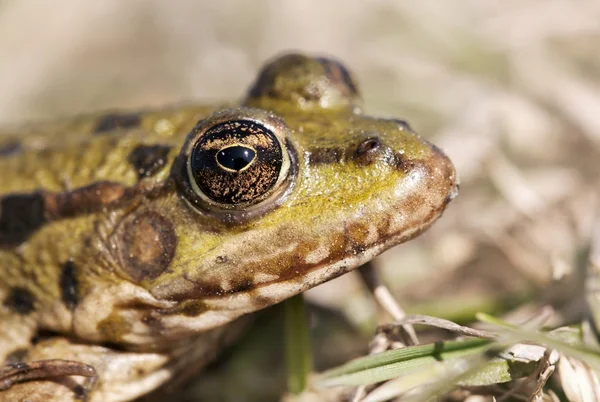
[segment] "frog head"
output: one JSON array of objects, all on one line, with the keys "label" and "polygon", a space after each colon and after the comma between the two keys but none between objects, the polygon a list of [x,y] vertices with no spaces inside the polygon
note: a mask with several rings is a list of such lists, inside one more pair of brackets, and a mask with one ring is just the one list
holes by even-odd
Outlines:
[{"label": "frog head", "polygon": [[385,250],[417,236],[434,222],[457,193],[458,179],[452,163],[441,150],[415,133],[404,120],[368,116],[361,112],[357,86],[346,68],[338,62],[328,58],[287,55],[274,60],[262,70],[241,106],[218,111],[199,121],[187,136],[170,170],[174,190],[160,195],[152,202],[142,203],[123,220],[113,236],[118,257],[118,272],[150,293],[152,298],[163,303],[161,309],[144,309],[145,321],[160,322],[161,334],[183,335],[220,326],[240,316],[274,304],[358,267]]}]

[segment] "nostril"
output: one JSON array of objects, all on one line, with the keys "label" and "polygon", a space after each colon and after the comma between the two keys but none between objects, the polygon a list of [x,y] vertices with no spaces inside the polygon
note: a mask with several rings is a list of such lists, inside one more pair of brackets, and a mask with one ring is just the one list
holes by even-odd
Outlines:
[{"label": "nostril", "polygon": [[359,143],[355,151],[354,156],[354,160],[359,163],[366,164],[373,162],[374,158],[378,153],[378,151],[381,147],[381,140],[377,137],[369,137]]},{"label": "nostril", "polygon": [[356,153],[360,155],[363,154],[371,153],[375,151],[380,147],[381,143],[378,137],[371,137],[362,141],[358,146],[356,150]]}]

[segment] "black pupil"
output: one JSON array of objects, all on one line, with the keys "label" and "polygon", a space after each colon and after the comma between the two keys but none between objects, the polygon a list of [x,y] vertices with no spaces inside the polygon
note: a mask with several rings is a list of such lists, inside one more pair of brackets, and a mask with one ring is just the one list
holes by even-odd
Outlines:
[{"label": "black pupil", "polygon": [[225,167],[233,170],[240,171],[251,163],[255,157],[256,153],[253,149],[246,147],[237,145],[239,146],[233,146],[223,149],[217,153],[217,160],[221,165]]}]

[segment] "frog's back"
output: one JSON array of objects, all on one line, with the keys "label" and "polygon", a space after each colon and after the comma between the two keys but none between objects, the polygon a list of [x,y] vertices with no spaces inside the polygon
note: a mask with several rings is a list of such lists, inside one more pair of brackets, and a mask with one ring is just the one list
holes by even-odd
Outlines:
[{"label": "frog's back", "polygon": [[211,114],[215,107],[199,106],[184,106],[170,109],[117,112],[105,112],[49,121],[44,121],[0,130],[0,170],[8,173],[0,183],[0,194],[25,193],[38,190],[55,191],[66,191],[103,181],[108,181],[129,186],[133,185],[141,178],[153,176],[168,165],[167,160],[175,157],[186,136],[197,121]]}]

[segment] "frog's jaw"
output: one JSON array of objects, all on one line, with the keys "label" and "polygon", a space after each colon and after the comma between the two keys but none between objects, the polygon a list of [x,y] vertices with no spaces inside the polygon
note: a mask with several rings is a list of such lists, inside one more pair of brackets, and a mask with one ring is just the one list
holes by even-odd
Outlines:
[{"label": "frog's jaw", "polygon": [[[345,273],[367,262],[385,250],[412,238],[428,228],[442,213],[446,205],[457,194],[457,179],[454,168],[447,157],[434,146],[410,161],[410,169],[402,174],[384,176],[385,190],[340,209],[336,207],[330,211],[322,202],[313,207],[322,209],[322,216],[315,218],[314,210],[309,212],[310,220],[303,222],[303,215],[294,209],[310,201],[300,197],[287,203],[287,211],[278,210],[263,219],[260,223],[227,239],[227,255],[217,248],[206,253],[202,266],[187,270],[186,275],[174,276],[174,280],[157,284],[150,291],[156,298],[180,301],[178,306],[156,316],[162,321],[162,327],[181,333],[204,330],[224,324],[241,315],[267,307]],[[281,219],[286,214],[298,215],[296,220],[287,225],[268,226],[270,219]],[[299,183],[299,193],[306,183]]]}]

